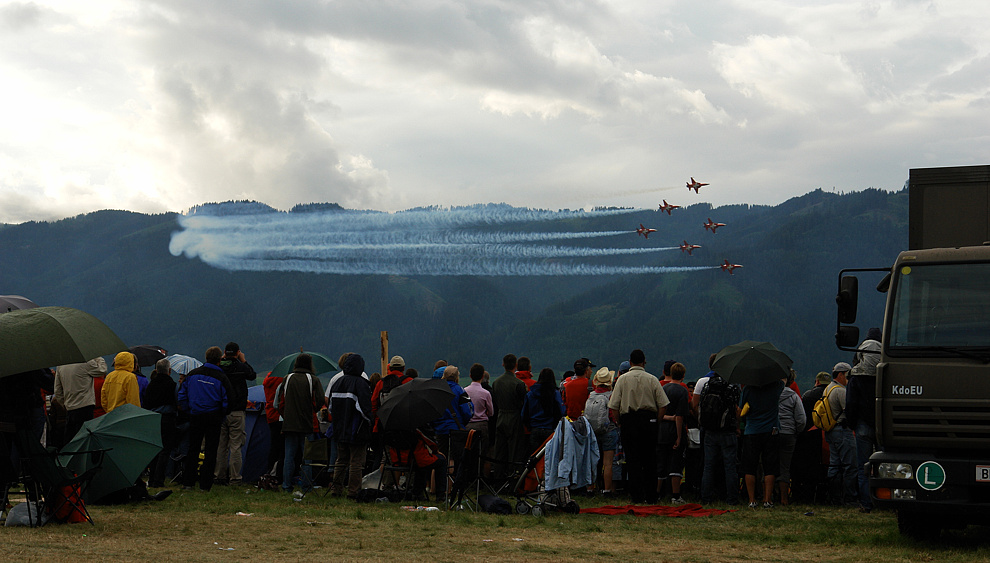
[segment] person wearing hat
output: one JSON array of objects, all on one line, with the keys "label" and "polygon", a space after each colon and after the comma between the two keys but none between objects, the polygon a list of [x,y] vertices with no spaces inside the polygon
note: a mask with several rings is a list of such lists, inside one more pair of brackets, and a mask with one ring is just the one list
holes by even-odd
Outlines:
[{"label": "person wearing hat", "polygon": [[376,467],[380,464],[384,447],[382,430],[377,414],[382,403],[392,390],[412,380],[405,372],[405,361],[401,356],[395,355],[390,360],[387,367],[388,371],[386,375],[376,383],[372,393],[371,401],[373,424],[371,466]]},{"label": "person wearing hat", "polygon": [[[612,382],[616,373],[603,366],[595,374],[593,378],[594,389],[590,394],[585,407],[585,414],[595,433],[600,455],[601,470],[599,472],[602,478],[602,494],[609,497],[613,492],[613,481],[612,474],[614,455],[617,448],[619,435],[617,424],[608,408],[608,404],[611,394]],[[593,484],[588,490],[593,492]]]},{"label": "person wearing hat", "polygon": [[832,368],[832,382],[825,388],[824,393],[829,402],[829,408],[837,423],[832,430],[825,432],[825,438],[829,445],[830,453],[828,479],[832,482],[841,472],[842,498],[846,505],[858,505],[858,472],[856,459],[857,453],[854,431],[847,425],[846,400],[846,386],[851,366],[845,362],[839,362]]},{"label": "person wearing hat", "polygon": [[574,375],[561,385],[561,391],[562,399],[566,408],[566,416],[574,421],[584,413],[586,403],[591,391],[590,381],[593,375],[592,368],[597,367],[586,358],[582,358],[574,362]]},{"label": "person wearing hat", "polygon": [[224,355],[218,366],[227,374],[231,386],[230,411],[222,423],[215,472],[215,484],[241,485],[242,480],[242,449],[246,439],[246,410],[248,381],[254,381],[257,376],[255,370],[246,362],[244,354],[236,342],[230,342],[226,345]]}]

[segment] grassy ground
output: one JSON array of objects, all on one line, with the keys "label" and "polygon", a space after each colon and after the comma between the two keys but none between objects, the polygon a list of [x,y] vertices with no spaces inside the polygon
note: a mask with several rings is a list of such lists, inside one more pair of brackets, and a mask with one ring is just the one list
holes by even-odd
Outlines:
[{"label": "grassy ground", "polygon": [[[551,514],[547,517],[486,515],[467,512],[407,512],[395,504],[359,504],[312,494],[297,503],[288,495],[245,487],[216,487],[209,493],[177,491],[165,501],[113,507],[90,507],[96,524],[50,525],[40,529],[0,528],[0,561],[314,561],[318,560],[377,561],[632,561],[990,561],[990,528],[970,528],[962,532],[949,532],[940,544],[920,544],[899,536],[893,513],[860,514],[856,509],[798,506],[753,510],[743,508],[729,514],[703,518],[682,518]],[[580,498],[582,508],[602,503]]]}]

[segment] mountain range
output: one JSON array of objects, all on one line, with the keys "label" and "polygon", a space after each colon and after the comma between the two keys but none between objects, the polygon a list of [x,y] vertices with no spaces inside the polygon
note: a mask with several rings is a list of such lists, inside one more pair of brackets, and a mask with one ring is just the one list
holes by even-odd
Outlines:
[{"label": "mountain range", "polygon": [[[336,357],[347,350],[365,355],[369,372],[378,371],[380,331],[389,331],[390,350],[425,375],[441,357],[466,372],[471,363],[480,362],[494,375],[501,373],[500,360],[507,352],[531,357],[535,372],[548,365],[560,374],[581,356],[614,369],[635,347],[646,351],[649,370],[657,374],[666,358],[684,362],[690,381],[706,374],[708,355],[739,340],[768,340],[792,357],[802,390],[810,385],[816,373],[850,358],[834,346],[836,277],[841,268],[888,266],[907,245],[908,193],[871,190],[841,194],[817,190],[775,206],[687,206],[669,215],[658,210],[636,210],[561,220],[556,229],[630,231],[625,235],[580,245],[609,247],[657,244],[672,249],[685,240],[702,246],[689,256],[675,248],[648,259],[635,254],[607,257],[610,265],[710,266],[702,270],[663,273],[584,276],[439,276],[355,275],[227,270],[169,251],[170,240],[181,228],[177,213],[150,215],[109,209],[58,221],[0,225],[0,294],[25,295],[39,304],[79,307],[103,320],[129,345],[152,344],[201,359],[206,348],[236,340],[259,374],[269,370],[283,356],[303,348]],[[191,211],[221,214],[275,213],[262,203],[207,204]],[[862,295],[860,327],[882,324],[882,297]],[[305,204],[288,213],[347,213],[336,204]],[[708,217],[727,224],[714,235],[701,227]],[[632,232],[640,223],[658,230],[646,241]],[[744,265],[731,276],[717,267],[725,259]],[[491,227],[511,231],[520,225]]]}]

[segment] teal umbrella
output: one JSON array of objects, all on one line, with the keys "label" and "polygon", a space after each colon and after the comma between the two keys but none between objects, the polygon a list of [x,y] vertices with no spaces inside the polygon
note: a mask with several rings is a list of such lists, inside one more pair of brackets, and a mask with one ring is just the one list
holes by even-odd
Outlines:
[{"label": "teal umbrella", "polygon": [[0,315],[0,377],[52,366],[85,362],[101,356],[110,355],[127,349],[126,345],[102,322],[88,313],[68,307],[38,307],[11,311]]},{"label": "teal umbrella", "polygon": [[[302,352],[312,356],[315,370],[315,375],[339,371],[340,369],[336,363],[328,357],[322,354],[308,351]],[[294,353],[282,358],[271,371],[271,377],[284,377],[292,371],[296,359],[300,353]]]},{"label": "teal umbrella", "polygon": [[[84,493],[84,500],[88,502],[97,500],[106,495],[133,485],[152,459],[162,450],[161,429],[161,414],[128,404],[124,404],[101,417],[85,422],[75,437],[60,450],[61,454],[85,451],[106,450],[101,467]],[[90,455],[63,456],[61,461],[64,465],[80,474],[89,470],[94,458]]]},{"label": "teal umbrella", "polygon": [[788,377],[790,368],[793,362],[787,355],[768,342],[744,341],[726,347],[719,351],[712,365],[714,371],[729,382],[747,385],[754,385],[759,386]]}]

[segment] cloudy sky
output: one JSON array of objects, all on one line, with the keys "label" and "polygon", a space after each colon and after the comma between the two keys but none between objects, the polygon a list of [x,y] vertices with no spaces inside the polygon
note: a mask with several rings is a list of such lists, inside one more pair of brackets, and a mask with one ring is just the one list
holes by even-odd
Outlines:
[{"label": "cloudy sky", "polygon": [[[989,163],[990,155],[990,3],[977,1],[673,0],[322,0],[164,0],[0,1],[0,222],[54,219],[107,207],[147,212],[180,211],[201,202],[251,198],[285,210],[300,202],[329,201],[353,208],[397,210],[418,206],[498,202],[551,209],[609,205],[655,208],[662,198],[677,204],[776,203],[811,190],[900,189],[912,167]],[[690,176],[711,184],[696,195],[683,185]]]}]

